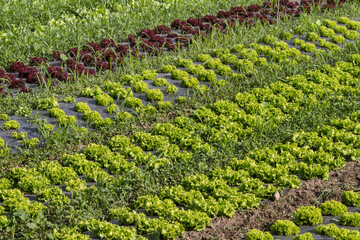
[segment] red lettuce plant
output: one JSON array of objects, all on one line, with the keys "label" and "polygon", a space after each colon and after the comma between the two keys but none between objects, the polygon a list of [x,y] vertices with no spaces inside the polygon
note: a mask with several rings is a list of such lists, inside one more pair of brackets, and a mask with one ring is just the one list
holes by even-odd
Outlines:
[{"label": "red lettuce plant", "polygon": [[100,43],[100,44],[103,48],[112,47],[116,47],[116,44],[114,40],[112,39],[103,39]]},{"label": "red lettuce plant", "polygon": [[231,16],[232,14],[232,12],[230,11],[220,11],[217,13],[217,17],[220,18],[227,18]]},{"label": "red lettuce plant", "polygon": [[53,57],[57,60],[61,60],[61,55],[64,54],[63,52],[59,51],[53,51]]},{"label": "red lettuce plant", "polygon": [[64,72],[62,68],[60,67],[49,67],[48,70],[49,75],[53,78],[55,78],[61,81],[71,80],[70,79],[70,75],[68,73]]},{"label": "red lettuce plant", "polygon": [[83,47],[84,52],[85,51],[96,52],[101,50],[103,49],[99,44],[92,42],[88,43]]},{"label": "red lettuce plant", "polygon": [[6,75],[6,74],[4,70],[0,68],[0,79],[5,77]]},{"label": "red lettuce plant", "polygon": [[26,65],[22,62],[15,62],[11,64],[10,69],[13,72],[19,73],[20,72],[26,71],[25,68],[26,70]]},{"label": "red lettuce plant", "polygon": [[171,32],[170,28],[166,27],[168,26],[161,25],[159,27],[158,25],[155,29],[155,33],[158,34],[166,34]]},{"label": "red lettuce plant", "polygon": [[27,83],[33,84],[34,83],[39,83],[39,82],[42,77],[42,75],[38,72],[34,73],[32,73],[27,76]]},{"label": "red lettuce plant", "polygon": [[66,52],[70,55],[69,56],[73,57],[77,57],[80,53],[80,50],[77,48],[72,48],[70,49]]},{"label": "red lettuce plant", "polygon": [[83,63],[87,66],[89,66],[94,63],[94,58],[92,54],[91,53],[87,53],[83,55],[80,58]]},{"label": "red lettuce plant", "polygon": [[260,11],[262,7],[261,6],[256,4],[251,4],[253,5],[249,5],[247,8],[247,11],[252,12],[256,12]]},{"label": "red lettuce plant", "polygon": [[34,58],[30,58],[30,65],[34,66],[38,66],[42,64],[46,64],[48,62],[44,59],[46,58],[38,57],[32,57]]},{"label": "red lettuce plant", "polygon": [[16,79],[11,79],[8,85],[9,88],[12,89],[20,88],[25,87],[25,83],[22,79],[18,79],[14,78]]},{"label": "red lettuce plant", "polygon": [[22,78],[27,78],[27,77],[29,74],[38,72],[39,71],[35,68],[37,67],[26,67],[25,69],[21,69],[23,70],[19,72],[19,77]]},{"label": "red lettuce plant", "polygon": [[20,92],[25,93],[30,93],[32,90],[29,88],[25,87],[21,87],[20,90]]}]

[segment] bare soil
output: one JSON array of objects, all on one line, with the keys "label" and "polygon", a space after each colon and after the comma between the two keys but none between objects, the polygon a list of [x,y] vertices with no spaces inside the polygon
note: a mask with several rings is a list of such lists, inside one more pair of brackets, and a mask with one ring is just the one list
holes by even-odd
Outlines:
[{"label": "bare soil", "polygon": [[280,219],[286,219],[293,220],[292,214],[298,207],[312,205],[318,206],[325,201],[330,200],[341,200],[341,195],[343,191],[352,190],[360,190],[360,161],[355,162],[348,162],[346,166],[330,173],[330,180],[326,181],[319,179],[304,180],[299,189],[292,189],[280,196],[279,200],[261,202],[259,207],[254,209],[237,211],[233,218],[225,218],[225,217],[214,219],[211,225],[201,232],[186,232],[182,237],[182,239],[190,240],[194,239],[198,240],[223,239],[243,239],[248,231],[254,228],[269,231],[271,225]]}]

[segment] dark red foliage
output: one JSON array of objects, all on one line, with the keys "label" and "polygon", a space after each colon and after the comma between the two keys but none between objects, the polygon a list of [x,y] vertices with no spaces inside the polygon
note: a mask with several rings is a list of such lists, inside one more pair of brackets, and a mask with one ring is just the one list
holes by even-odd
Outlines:
[{"label": "dark red foliage", "polygon": [[175,33],[171,33],[166,36],[169,38],[175,38],[179,36],[179,34]]},{"label": "dark red foliage", "polygon": [[67,79],[71,76],[68,73],[64,72],[62,68],[60,67],[49,67],[48,69],[49,75],[53,78],[55,78],[61,81],[69,80]]},{"label": "dark red foliage", "polygon": [[26,71],[26,65],[22,62],[15,62],[11,64],[10,69],[13,72],[19,73],[20,72]]},{"label": "dark red foliage", "polygon": [[151,43],[152,42],[160,44],[158,45],[163,45],[165,43],[165,39],[163,37],[156,35],[153,36],[149,39]]},{"label": "dark red foliage", "polygon": [[105,62],[103,61],[99,58],[97,58],[96,67],[96,69],[101,71],[102,70],[110,70],[112,66],[111,66],[109,62]]},{"label": "dark red foliage", "polygon": [[82,73],[87,76],[91,75],[95,76],[96,74],[95,70],[93,69],[87,70],[89,69],[85,69]]},{"label": "dark red foliage", "polygon": [[4,88],[0,85],[0,95],[5,96],[7,95],[7,93]]},{"label": "dark red foliage", "polygon": [[[130,46],[123,44],[116,44],[114,40],[110,39],[105,39],[98,43],[90,42],[83,46],[83,51],[77,48],[72,48],[68,50],[69,57],[77,57],[87,66],[96,66],[96,69],[105,70],[112,68],[111,62],[120,62],[125,55],[129,54],[141,58],[146,54],[140,53],[142,51],[155,55],[161,54],[163,46],[172,51],[176,48],[181,48],[195,39],[187,35],[192,35],[195,37],[198,35],[208,36],[211,30],[217,30],[224,32],[231,28],[235,28],[239,22],[243,27],[252,27],[257,20],[264,24],[271,24],[275,23],[275,18],[278,13],[281,19],[289,15],[299,16],[303,12],[310,12],[312,6],[321,6],[322,10],[331,9],[336,7],[336,0],[303,0],[299,2],[295,2],[288,0],[280,0],[280,5],[275,1],[265,1],[261,6],[256,4],[247,7],[239,6],[230,8],[230,11],[219,11],[216,16],[210,15],[206,15],[202,18],[189,18],[186,20],[177,19],[172,22],[171,28],[181,30],[181,34],[189,34],[182,36],[176,33],[172,33],[170,28],[163,25],[157,26],[154,30],[148,29],[143,29],[137,36],[129,35],[128,39]],[[26,67],[25,63],[17,62],[10,66],[11,71],[19,73],[20,78],[27,78],[27,83],[34,83],[46,80],[40,80],[40,73],[34,68]],[[86,69],[83,64],[72,59],[68,59],[66,62],[67,67],[78,73],[89,75],[95,75],[95,71]],[[60,67],[52,67],[48,69],[49,75],[62,81],[74,79],[71,75],[65,72]],[[0,68],[0,76],[13,82],[11,86],[17,86],[20,84],[14,75],[8,75]],[[45,58],[30,58],[31,65],[38,65],[46,63]],[[60,60],[62,52],[54,50],[53,54],[55,59]],[[100,53],[100,57],[95,60],[94,53]],[[338,5],[343,4],[347,0],[339,0]],[[167,34],[167,37],[159,36],[159,34]]]},{"label": "dark red foliage", "polygon": [[247,12],[244,16],[248,18],[254,18],[256,16],[255,13],[251,12]]},{"label": "dark red foliage", "polygon": [[212,23],[216,21],[217,18],[215,16],[211,15],[206,15],[203,17],[203,21]]},{"label": "dark red foliage", "polygon": [[232,12],[230,11],[220,11],[217,13],[217,17],[220,18],[227,18],[231,16],[232,14]]},{"label": "dark red foliage", "polygon": [[67,67],[71,68],[75,67],[75,66],[77,62],[75,59],[67,59],[65,62],[67,66]]},{"label": "dark red foliage", "polygon": [[91,53],[88,53],[84,54],[82,57],[81,55],[80,61],[81,61],[87,66],[91,65],[94,61],[94,58]]},{"label": "dark red foliage", "polygon": [[38,57],[34,57],[30,59],[30,65],[37,66],[38,66],[42,64],[46,64],[48,62],[44,59],[46,58]]},{"label": "dark red foliage", "polygon": [[322,9],[335,9],[336,8],[335,5],[331,4],[326,4],[322,6]]},{"label": "dark red foliage", "polygon": [[4,78],[6,74],[4,70],[0,68],[0,78]]},{"label": "dark red foliage", "polygon": [[19,73],[19,77],[22,78],[26,78],[29,74],[34,73],[39,71],[35,68],[37,67],[27,67],[20,72]]},{"label": "dark red foliage", "polygon": [[135,46],[138,41],[138,38],[132,35],[129,35],[128,38],[129,41],[131,46]]},{"label": "dark red foliage", "polygon": [[287,7],[292,9],[298,7],[299,5],[299,3],[297,2],[290,2],[286,3],[286,5]]},{"label": "dark red foliage", "polygon": [[261,10],[259,9],[263,8],[259,5],[255,4],[251,5],[250,4],[247,8],[247,11],[253,12],[257,12]]},{"label": "dark red foliage", "polygon": [[255,20],[250,18],[246,18],[248,19],[245,19],[245,25],[248,27],[255,26]]},{"label": "dark red foliage", "polygon": [[101,46],[106,48],[107,47],[114,47],[116,46],[116,42],[114,40],[110,39],[103,39],[100,43]]},{"label": "dark red foliage", "polygon": [[268,9],[263,9],[262,8],[261,13],[264,14],[268,15],[270,12],[270,10]]},{"label": "dark red foliage", "polygon": [[67,51],[70,56],[73,57],[77,57],[79,55],[80,51],[78,48],[72,48]]},{"label": "dark red foliage", "polygon": [[176,44],[173,43],[171,39],[166,39],[165,43],[165,47],[169,49],[170,50],[174,50],[176,48]]},{"label": "dark red foliage", "polygon": [[188,26],[188,23],[185,21],[184,20],[182,21],[179,19],[177,19],[173,21],[171,25],[171,27],[177,29],[181,29],[181,27]]},{"label": "dark red foliage", "polygon": [[39,81],[42,77],[42,75],[38,72],[36,73],[32,73],[27,76],[27,83],[31,83],[30,84],[34,83],[38,83]]},{"label": "dark red foliage", "polygon": [[[45,78],[42,78],[38,80],[40,81],[36,82],[41,85],[43,84],[47,84],[48,86],[49,82],[49,79]],[[53,81],[52,81],[50,85],[50,86],[54,86],[55,85]]]},{"label": "dark red foliage", "polygon": [[308,6],[303,5],[305,6],[300,6],[298,9],[299,12],[305,13],[309,13],[311,10],[311,6],[310,5]]},{"label": "dark red foliage", "polygon": [[85,70],[85,66],[83,64],[79,63],[74,59],[67,59],[65,62],[67,67],[70,69],[79,73],[81,73]]},{"label": "dark red foliage", "polygon": [[122,60],[122,57],[118,55],[115,51],[116,50],[108,49],[106,51],[102,51],[101,53],[104,59],[109,62],[115,62],[119,60]]},{"label": "dark red foliage", "polygon": [[61,60],[61,54],[65,54],[63,52],[59,51],[53,51],[53,55],[56,60]]},{"label": "dark red foliage", "polygon": [[[142,50],[145,52],[152,53],[150,54],[156,55],[160,54],[162,45],[156,42],[151,42],[143,39],[141,43],[139,44]],[[165,39],[164,42],[165,44]]]},{"label": "dark red foliage", "polygon": [[89,42],[91,43],[87,43],[83,48],[84,51],[91,51],[96,52],[101,50],[103,48],[100,45],[94,42]]},{"label": "dark red foliage", "polygon": [[230,11],[235,14],[238,13],[246,13],[247,12],[245,8],[241,6],[237,6],[239,7],[234,7],[230,8]]},{"label": "dark red foliage", "polygon": [[144,38],[151,38],[151,37],[156,35],[154,31],[149,29],[145,29],[141,30],[141,31],[139,35]]},{"label": "dark red foliage", "polygon": [[140,51],[137,46],[135,47],[130,50],[130,54],[134,57],[139,57],[140,54],[139,53]]},{"label": "dark red foliage", "polygon": [[29,88],[25,87],[21,87],[20,90],[20,92],[25,93],[30,93],[32,90]]},{"label": "dark red foliage", "polygon": [[263,1],[263,7],[266,8],[272,6],[270,2],[269,1],[265,1],[264,3]]},{"label": "dark red foliage", "polygon": [[182,33],[187,34],[199,35],[199,30],[194,29],[193,27],[187,26],[182,28]]},{"label": "dark red foliage", "polygon": [[25,82],[21,79],[11,79],[8,85],[9,88],[12,89],[25,87]]},{"label": "dark red foliage", "polygon": [[188,42],[188,38],[185,36],[180,36],[176,38],[176,41],[181,43],[185,43]]},{"label": "dark red foliage", "polygon": [[130,52],[130,49],[128,45],[120,44],[119,43],[116,47],[116,52],[120,55],[118,56],[122,56],[122,57],[126,55]]},{"label": "dark red foliage", "polygon": [[2,82],[9,83],[12,81],[16,80],[16,79],[15,75],[11,74],[5,74],[4,79],[3,78]]},{"label": "dark red foliage", "polygon": [[158,34],[165,34],[170,33],[171,29],[166,26],[162,25],[158,26],[155,28],[155,33]]},{"label": "dark red foliage", "polygon": [[202,26],[203,24],[203,20],[200,18],[189,18],[187,21],[187,23],[191,25],[192,26]]},{"label": "dark red foliage", "polygon": [[118,44],[116,47],[116,51],[118,52],[129,51],[129,46],[124,44]]},{"label": "dark red foliage", "polygon": [[228,20],[227,21],[227,27],[231,28],[235,28],[236,27],[236,23],[234,21]]}]

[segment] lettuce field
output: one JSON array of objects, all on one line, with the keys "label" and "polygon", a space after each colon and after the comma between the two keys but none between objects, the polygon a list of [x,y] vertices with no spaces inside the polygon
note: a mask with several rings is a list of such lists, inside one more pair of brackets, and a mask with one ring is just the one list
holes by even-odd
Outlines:
[{"label": "lettuce field", "polygon": [[288,239],[300,240],[321,239],[360,240],[360,2],[356,0],[281,0],[277,1],[239,0],[224,1],[202,0],[191,1],[173,0],[120,0],[84,1],[2,0],[0,19],[0,239],[125,239],[238,239],[255,240]]}]

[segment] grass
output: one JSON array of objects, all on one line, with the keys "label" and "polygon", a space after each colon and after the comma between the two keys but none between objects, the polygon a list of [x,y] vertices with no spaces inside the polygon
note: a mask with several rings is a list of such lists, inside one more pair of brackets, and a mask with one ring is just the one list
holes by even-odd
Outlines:
[{"label": "grass", "polygon": [[[75,196],[72,205],[56,206],[51,204],[47,218],[39,231],[44,234],[56,226],[73,226],[76,220],[92,217],[104,218],[109,208],[121,205],[130,205],[138,196],[157,193],[163,186],[179,184],[185,176],[202,173],[207,174],[216,167],[224,167],[232,157],[241,157],[252,149],[265,147],[280,142],[284,142],[295,132],[299,130],[312,131],[319,125],[327,122],[333,118],[345,117],[349,113],[359,109],[359,102],[345,100],[340,102],[334,101],[327,105],[321,105],[311,108],[305,108],[296,115],[292,116],[290,120],[280,124],[274,129],[266,124],[254,134],[247,138],[237,142],[230,142],[220,151],[211,152],[210,154],[200,153],[193,158],[191,162],[180,162],[171,167],[167,167],[154,171],[140,171],[138,175],[128,174],[123,175],[121,179],[110,186],[104,183],[96,183],[96,190],[90,194],[85,192]],[[337,61],[346,60],[349,54],[358,52],[360,43],[356,42],[354,49],[347,49],[343,53],[335,55],[328,55],[323,58],[315,58],[313,62],[303,63],[293,67],[288,67],[284,64],[279,72],[260,72],[257,76],[242,82],[234,82],[227,85],[223,88],[213,88],[206,94],[197,94],[183,104],[177,105],[173,111],[160,111],[153,115],[140,115],[132,122],[116,125],[111,128],[96,130],[86,135],[75,135],[65,132],[44,148],[37,148],[10,155],[0,161],[1,176],[5,176],[7,171],[11,168],[20,166],[35,167],[44,159],[53,160],[59,160],[59,156],[64,152],[77,153],[90,143],[105,144],[111,136],[119,134],[130,135],[134,132],[148,130],[152,128],[151,122],[170,122],[177,116],[188,116],[196,109],[221,99],[227,100],[237,93],[247,91],[255,87],[262,87],[291,75],[304,73],[305,70],[315,69],[324,64],[333,64]],[[38,99],[54,96],[58,98],[62,96],[79,96],[80,89],[89,86],[100,85],[108,80],[115,81],[125,74],[132,74],[140,72],[144,69],[150,69],[159,67],[163,64],[170,64],[181,58],[193,58],[200,53],[206,53],[215,48],[228,48],[234,44],[243,43],[247,44],[258,41],[269,33],[276,35],[285,30],[290,32],[295,25],[307,26],[317,20],[326,18],[335,19],[340,16],[355,17],[360,7],[354,3],[348,3],[336,12],[328,12],[323,15],[319,15],[315,12],[297,19],[282,20],[278,26],[264,26],[257,24],[254,28],[246,29],[239,29],[224,35],[214,32],[210,38],[196,40],[186,51],[180,51],[155,58],[147,58],[141,61],[131,58],[115,73],[108,72],[101,76],[81,80],[74,83],[61,83],[52,91],[44,91],[28,95],[24,94],[0,98],[0,112],[5,112],[12,115],[16,112],[17,106],[27,106],[33,109]],[[19,237],[29,237],[34,232],[26,224],[26,220],[20,219],[17,226]]]}]

